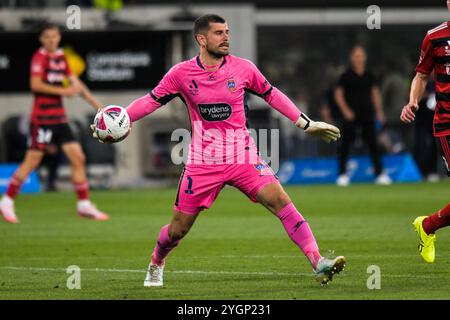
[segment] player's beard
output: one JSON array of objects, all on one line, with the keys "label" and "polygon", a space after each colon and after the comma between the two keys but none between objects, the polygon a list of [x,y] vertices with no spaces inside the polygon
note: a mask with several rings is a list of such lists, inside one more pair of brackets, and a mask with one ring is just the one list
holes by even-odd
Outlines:
[{"label": "player's beard", "polygon": [[215,57],[213,58],[219,59],[229,54],[228,50],[225,54],[225,52],[218,51],[220,50],[215,50],[206,46],[206,50],[210,56]]}]

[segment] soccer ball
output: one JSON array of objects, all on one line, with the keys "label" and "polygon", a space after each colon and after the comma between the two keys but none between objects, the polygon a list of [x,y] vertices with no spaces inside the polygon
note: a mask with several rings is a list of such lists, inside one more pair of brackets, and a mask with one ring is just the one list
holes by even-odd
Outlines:
[{"label": "soccer ball", "polygon": [[121,141],[127,137],[131,130],[131,121],[129,116],[125,108],[115,105],[111,105],[106,107],[97,113],[94,119],[94,129],[97,136],[102,142],[113,143]]}]

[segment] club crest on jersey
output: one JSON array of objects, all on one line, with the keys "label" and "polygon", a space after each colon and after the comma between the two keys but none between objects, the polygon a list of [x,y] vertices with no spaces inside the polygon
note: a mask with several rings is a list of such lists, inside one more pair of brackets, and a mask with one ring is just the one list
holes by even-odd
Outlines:
[{"label": "club crest on jersey", "polygon": [[254,165],[255,167],[259,172],[261,176],[271,175],[273,174],[271,169],[267,164],[261,163],[259,163]]},{"label": "club crest on jersey", "polygon": [[236,83],[234,79],[230,79],[227,81],[227,85],[229,90],[230,91],[232,92],[236,90]]}]

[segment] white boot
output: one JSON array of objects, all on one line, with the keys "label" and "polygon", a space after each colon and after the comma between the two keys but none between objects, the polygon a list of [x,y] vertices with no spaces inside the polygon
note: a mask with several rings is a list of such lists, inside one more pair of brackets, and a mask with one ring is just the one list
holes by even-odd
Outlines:
[{"label": "white boot", "polygon": [[350,183],[350,179],[348,175],[346,174],[342,174],[340,175],[339,175],[336,181],[336,183],[338,186],[345,187],[349,185]]},{"label": "white boot", "polygon": [[95,220],[99,220],[104,221],[109,219],[109,215],[105,213],[98,210],[94,204],[93,204],[88,200],[79,200],[77,204],[77,211],[79,216],[92,219]]},{"label": "white boot", "polygon": [[387,174],[383,172],[377,176],[375,180],[375,184],[380,185],[390,185],[392,184],[392,180]]},{"label": "white boot", "polygon": [[144,283],[144,287],[156,287],[163,286],[163,277],[164,265],[159,266],[159,265],[154,264],[150,263]]},{"label": "white boot", "polygon": [[1,198],[0,203],[0,213],[5,221],[14,224],[16,224],[20,222],[17,217],[15,213],[14,206],[14,200],[9,197],[9,196],[5,195]]}]

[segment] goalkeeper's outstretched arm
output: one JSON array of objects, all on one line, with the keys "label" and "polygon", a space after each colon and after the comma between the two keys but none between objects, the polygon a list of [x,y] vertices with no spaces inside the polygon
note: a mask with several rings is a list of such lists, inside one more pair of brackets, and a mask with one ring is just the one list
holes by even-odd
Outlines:
[{"label": "goalkeeper's outstretched arm", "polygon": [[179,90],[177,79],[176,75],[174,73],[176,66],[170,69],[164,76],[155,88],[149,93],[144,96],[137,99],[130,103],[130,105],[126,108],[132,122],[136,121],[140,119],[153,112],[173,99],[178,96]]},{"label": "goalkeeper's outstretched arm", "polygon": [[289,98],[276,88],[272,87],[269,93],[264,96],[264,100],[268,103],[275,109],[287,117],[298,127],[303,129],[306,133],[317,136],[327,142],[336,141],[340,136],[340,130],[336,127],[330,124],[323,122],[311,120],[306,114],[302,113]]},{"label": "goalkeeper's outstretched arm", "polygon": [[323,122],[313,121],[298,109],[294,103],[283,93],[275,87],[271,86],[259,69],[251,62],[247,60],[247,66],[249,82],[247,88],[250,92],[261,96],[268,104],[288,118],[297,126],[305,130],[306,133],[317,136],[327,142],[336,141],[340,136],[340,130],[334,126]]},{"label": "goalkeeper's outstretched arm", "polygon": [[150,93],[146,95],[141,97],[131,102],[127,108],[128,113],[132,122],[136,121],[142,118],[158,109],[162,104],[152,97]]}]

